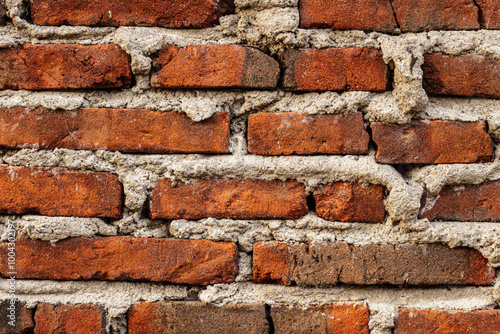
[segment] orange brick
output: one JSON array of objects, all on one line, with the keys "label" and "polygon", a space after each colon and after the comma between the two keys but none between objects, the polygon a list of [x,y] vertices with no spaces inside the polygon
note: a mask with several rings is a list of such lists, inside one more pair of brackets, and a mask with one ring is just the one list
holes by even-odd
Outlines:
[{"label": "orange brick", "polygon": [[261,155],[288,155],[297,154],[301,155],[314,154],[366,154],[368,150],[369,134],[365,131],[362,113],[333,115],[309,115],[301,113],[260,113],[251,115],[248,119],[248,149],[250,153]]},{"label": "orange brick", "polygon": [[91,304],[71,305],[62,305],[58,306],[44,303],[37,305],[34,319],[35,323],[34,334],[62,333],[81,334],[98,334],[105,333],[105,316],[103,311],[100,307]]}]

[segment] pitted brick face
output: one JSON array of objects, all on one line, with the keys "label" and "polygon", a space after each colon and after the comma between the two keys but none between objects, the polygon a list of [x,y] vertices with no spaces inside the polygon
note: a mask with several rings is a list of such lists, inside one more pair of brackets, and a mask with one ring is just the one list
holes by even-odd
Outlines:
[{"label": "pitted brick face", "polygon": [[34,317],[36,325],[34,329],[34,334],[57,333],[92,334],[100,334],[105,332],[105,315],[103,310],[96,305],[89,304],[73,305],[53,305],[45,303],[37,305]]}]

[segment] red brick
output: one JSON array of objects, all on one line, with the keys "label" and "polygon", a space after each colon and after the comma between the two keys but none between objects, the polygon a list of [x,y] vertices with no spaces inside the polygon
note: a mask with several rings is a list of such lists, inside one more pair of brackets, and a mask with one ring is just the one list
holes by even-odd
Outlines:
[{"label": "red brick", "polygon": [[403,244],[394,246],[373,244],[356,246],[345,243],[320,242],[314,243],[286,244],[275,241],[259,242],[254,245],[253,258],[253,281],[257,283],[275,283],[287,285],[329,286],[340,284],[372,285],[377,284],[406,285],[468,284],[475,285],[492,285],[495,277],[495,271],[487,265],[487,260],[476,250],[465,248],[458,248],[452,249],[440,244]]},{"label": "red brick", "polygon": [[362,184],[354,182],[337,182],[332,184],[319,187],[313,193],[316,204],[316,212],[319,217],[331,221],[355,222],[376,223],[383,222],[385,217],[385,209],[383,201],[385,187],[378,185],[372,185],[363,186]]},{"label": "red brick", "polygon": [[115,218],[120,218],[122,214],[123,196],[122,186],[116,175],[102,172],[94,172],[74,171],[61,168],[30,168],[0,165],[0,188],[2,192],[0,199],[0,214],[38,214],[50,216],[104,217]]},{"label": "red brick", "polygon": [[474,0],[481,10],[482,17],[480,17],[480,21],[485,29],[500,29],[500,2],[497,0]]},{"label": "red brick", "polygon": [[229,305],[219,307],[199,302],[159,302],[155,303],[143,303],[134,305],[130,310],[128,316],[128,329],[130,334],[138,334],[163,333],[167,334],[188,333],[207,333],[214,334],[239,333],[266,334],[269,332],[268,323],[266,319],[265,309],[263,304],[251,304]]},{"label": "red brick", "polygon": [[500,310],[490,310],[466,312],[467,311],[444,311],[428,310],[406,309],[399,309],[398,314],[395,320],[394,334],[413,334],[422,333],[445,334],[459,333],[476,334],[498,334],[500,331]]},{"label": "red brick", "polygon": [[232,10],[231,1],[225,0],[169,0],[165,1],[151,0],[147,1],[135,0],[116,0],[112,1],[100,0],[31,0],[31,11],[34,23],[38,25],[59,25],[110,26],[159,26],[173,28],[200,28],[211,27],[218,23],[218,18]]},{"label": "red brick", "polygon": [[441,53],[424,54],[423,75],[423,86],[427,93],[438,95],[450,95],[476,97],[500,98],[500,61],[483,56],[473,54],[469,54],[457,56],[452,56]]},{"label": "red brick", "polygon": [[[29,334],[33,333],[34,324],[33,319],[33,310],[27,308],[25,303],[16,300],[14,304],[10,304],[11,299],[7,299],[9,300],[0,301],[0,334]],[[6,290],[6,292],[10,290],[10,286],[11,282],[15,284],[15,281],[9,280],[9,289]],[[4,261],[6,261],[7,257],[3,257]],[[12,311],[8,309],[12,307]]]},{"label": "red brick", "polygon": [[425,196],[422,201],[421,217],[431,220],[466,221],[500,221],[500,181],[477,185],[463,186],[458,188],[448,187],[444,187],[440,193],[437,199],[429,198]]},{"label": "red brick", "polygon": [[248,151],[254,154],[265,155],[288,155],[297,154],[301,155],[314,154],[366,154],[368,150],[369,134],[364,130],[363,113],[330,115],[309,115],[302,113],[260,113],[251,115],[248,119]]},{"label": "red brick", "polygon": [[150,218],[155,219],[200,219],[209,217],[218,218],[247,219],[295,219],[304,216],[308,210],[306,199],[307,195],[304,187],[296,181],[236,180],[232,179],[202,180],[196,181],[190,184],[174,183],[167,179],[161,179],[152,191],[150,201]]},{"label": "red brick", "polygon": [[151,78],[151,86],[159,88],[254,88],[271,89],[277,86],[280,71],[278,62],[269,56],[256,49],[237,45],[197,45],[180,48],[173,46],[167,46],[154,55],[153,64],[156,71]]},{"label": "red brick", "polygon": [[396,125],[377,123],[371,123],[373,140],[377,146],[376,161],[380,163],[395,164],[417,163],[422,164],[465,163],[472,163],[491,162],[494,158],[493,142],[486,128],[486,123],[482,121],[478,122],[444,121],[437,120],[429,121],[419,121],[415,120],[405,125]]},{"label": "red brick", "polygon": [[392,32],[397,26],[395,18],[392,9],[390,0],[360,0],[354,1],[332,0],[301,0],[299,3],[300,19],[300,28],[329,28],[337,30],[372,30],[384,32]]},{"label": "red brick", "polygon": [[414,32],[428,30],[462,30],[479,29],[478,10],[473,0],[392,0],[395,14],[401,29],[404,32]]},{"label": "red brick", "polygon": [[[195,284],[200,285],[232,282],[236,276],[238,269],[238,254],[236,244],[229,242],[215,242],[203,240],[158,239],[119,237],[108,237],[104,238],[73,238],[60,241],[53,245],[49,242],[32,240],[25,238],[18,239],[16,243],[16,260],[17,278],[22,279],[83,280],[105,280],[166,282],[180,284]],[[0,266],[0,276],[6,277],[7,265],[4,261]],[[3,257],[8,252],[7,244],[1,244],[0,253]]]},{"label": "red brick", "polygon": [[40,45],[26,44],[22,46],[5,49],[0,49],[0,89],[23,89],[32,90],[55,89],[87,89],[110,88],[124,88],[130,86],[131,80],[130,58],[118,45]]},{"label": "red brick", "polygon": [[280,306],[273,306],[271,309],[271,314],[276,334],[293,333],[299,331],[303,334],[314,334],[318,333],[333,334],[369,334],[369,312],[368,307],[364,304],[325,304],[327,305],[315,306],[304,309],[296,307]]},{"label": "red brick", "polygon": [[328,49],[311,49],[287,51],[283,57],[284,74],[283,85],[285,89],[302,91],[386,91],[389,85],[387,67],[384,62],[380,50],[368,48],[330,48]]},{"label": "red brick", "polygon": [[54,305],[43,303],[37,305],[35,316],[35,324],[34,334],[57,334],[61,333],[82,334],[98,334],[105,333],[105,322],[103,310],[99,307],[91,304],[69,305]]},{"label": "red brick", "polygon": [[174,112],[165,112],[137,109],[82,109],[74,111],[59,110],[55,111],[39,109],[32,110],[21,108],[13,109],[0,109],[0,147],[11,148],[26,148],[49,149],[60,148],[94,150],[101,149],[129,152],[164,153],[227,153],[229,142],[229,115],[225,112],[218,113],[209,119],[199,122],[193,122],[185,114]]}]

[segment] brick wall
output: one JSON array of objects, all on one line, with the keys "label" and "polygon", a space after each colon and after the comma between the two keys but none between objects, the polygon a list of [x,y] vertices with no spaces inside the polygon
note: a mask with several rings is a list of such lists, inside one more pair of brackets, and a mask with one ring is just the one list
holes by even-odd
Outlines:
[{"label": "brick wall", "polygon": [[500,137],[500,2],[492,0],[391,0],[171,0],[165,1],[111,0],[9,0],[0,2],[0,275],[0,333],[372,333],[500,333],[500,315]]}]

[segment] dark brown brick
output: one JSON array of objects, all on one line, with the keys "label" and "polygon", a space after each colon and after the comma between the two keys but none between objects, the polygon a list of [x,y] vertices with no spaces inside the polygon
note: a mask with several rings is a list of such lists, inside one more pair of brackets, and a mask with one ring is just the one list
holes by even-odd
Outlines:
[{"label": "dark brown brick", "polygon": [[[16,243],[16,259],[17,279],[84,280],[107,280],[168,282],[178,284],[191,284],[200,285],[232,282],[237,275],[238,267],[238,253],[236,245],[230,242],[215,242],[203,240],[191,240],[114,237],[104,238],[73,238],[60,241],[53,245],[49,242],[32,240],[25,238],[20,238]],[[6,277],[7,265],[4,261],[0,266],[0,276]],[[4,258],[8,251],[7,244],[1,244],[0,253]]]},{"label": "dark brown brick", "polygon": [[220,16],[232,11],[232,1],[226,0],[167,0],[163,1],[153,0],[116,0],[112,1],[100,0],[31,0],[31,11],[34,23],[38,25],[115,26],[159,26],[173,28],[204,28],[213,26],[217,23]]},{"label": "dark brown brick", "polygon": [[0,49],[0,89],[25,89],[29,90],[60,89],[89,89],[112,88],[125,88],[130,86],[131,80],[130,58],[118,45],[40,45],[27,44],[17,47]]},{"label": "dark brown brick", "polygon": [[2,192],[0,199],[0,213],[21,215],[33,213],[50,216],[104,217],[117,218],[122,217],[123,195],[122,186],[116,175],[102,172],[94,172],[74,171],[62,168],[30,168],[0,165],[0,188]]},{"label": "dark brown brick", "polygon": [[369,312],[368,307],[364,304],[325,304],[327,305],[314,306],[304,309],[296,307],[282,306],[272,306],[271,310],[271,314],[276,334],[282,334],[295,333],[298,331],[303,334],[315,334],[319,333],[330,334],[369,334]]},{"label": "dark brown brick", "polygon": [[43,303],[37,305],[35,316],[35,324],[34,334],[57,334],[61,333],[82,334],[105,334],[105,318],[103,310],[99,307],[91,304],[69,305],[54,305]]},{"label": "dark brown brick", "polygon": [[462,30],[479,29],[478,14],[478,9],[473,0],[394,0],[392,2],[397,20],[403,32],[413,32],[429,30]]},{"label": "dark brown brick", "polygon": [[465,311],[444,311],[428,310],[406,309],[399,309],[395,321],[394,334],[413,334],[422,333],[445,334],[459,333],[476,334],[496,334],[500,333],[500,310],[488,310],[467,312]]},{"label": "dark brown brick", "polygon": [[284,74],[283,85],[285,89],[300,91],[384,91],[389,87],[387,67],[384,62],[380,50],[368,48],[330,48],[328,49],[311,49],[287,51],[283,57]]},{"label": "dark brown brick", "polygon": [[390,0],[360,0],[354,1],[332,0],[299,0],[300,22],[300,28],[329,28],[337,30],[372,30],[384,32],[392,32],[397,26],[395,18],[392,9]]},{"label": "dark brown brick", "polygon": [[500,2],[496,0],[474,0],[481,10],[482,15],[480,18],[480,22],[485,29],[500,29]]},{"label": "dark brown brick", "polygon": [[363,113],[330,115],[309,115],[301,113],[260,113],[251,115],[248,119],[248,151],[254,154],[265,155],[288,155],[297,154],[301,155],[314,154],[366,154],[368,150],[369,134],[364,130]]},{"label": "dark brown brick", "polygon": [[452,56],[441,53],[424,54],[423,75],[423,86],[427,93],[438,95],[450,95],[474,97],[479,97],[500,98],[500,61],[474,54],[468,54],[456,56]]},{"label": "dark brown brick", "polygon": [[268,242],[259,242],[254,245],[253,260],[253,281],[257,283],[275,283],[287,285],[331,286],[337,284],[373,285],[378,284],[405,285],[469,284],[474,285],[492,285],[495,277],[495,271],[487,265],[487,260],[476,250],[465,248],[458,248],[452,249],[440,244],[403,244],[395,246],[374,244],[355,246],[344,243],[319,242],[315,243],[287,244],[274,241]]},{"label": "dark brown brick", "polygon": [[430,220],[469,221],[500,221],[500,181],[487,183],[475,185],[464,186],[456,188],[452,187],[444,187],[439,194],[437,199],[430,197],[424,196],[422,200],[421,218],[426,218]]},{"label": "dark brown brick", "polygon": [[153,60],[156,71],[151,78],[151,86],[161,88],[252,88],[271,89],[277,86],[280,71],[278,62],[269,56],[256,49],[237,45],[197,45],[180,48],[173,46],[166,46],[155,55]]},{"label": "dark brown brick", "polygon": [[202,180],[189,184],[175,183],[167,179],[161,179],[152,191],[150,201],[150,217],[154,219],[200,219],[209,217],[218,218],[247,219],[295,219],[304,216],[308,211],[305,188],[296,181],[237,180],[232,179]]},{"label": "dark brown brick", "polygon": [[229,115],[225,112],[218,113],[207,120],[196,122],[192,121],[184,114],[176,112],[165,112],[137,109],[84,109],[73,111],[59,110],[55,111],[39,109],[31,110],[23,108],[0,109],[0,147],[9,148],[26,148],[49,149],[60,148],[94,150],[102,149],[129,152],[162,153],[227,153],[229,142]]},{"label": "dark brown brick", "polygon": [[[8,300],[0,301],[0,334],[29,334],[33,333],[34,326],[33,317],[33,310],[26,308],[26,304],[17,300],[12,305],[10,299]],[[6,290],[10,293],[15,293],[14,285],[12,290]],[[9,280],[9,283],[15,284],[15,280]],[[7,257],[6,256],[2,258],[6,261]]]},{"label": "dark brown brick", "polygon": [[332,184],[319,187],[314,192],[314,197],[316,204],[316,212],[319,217],[331,221],[355,222],[378,223],[383,222],[385,217],[385,209],[383,201],[384,193],[384,187],[379,185],[371,185],[363,186],[362,184],[354,182],[337,182]]},{"label": "dark brown brick", "polygon": [[138,334],[163,333],[168,334],[187,333],[212,334],[241,333],[264,334],[269,332],[269,327],[266,318],[265,309],[263,304],[251,304],[229,305],[219,307],[199,302],[158,302],[156,303],[142,303],[133,306],[129,312],[128,317],[128,328],[130,334]]},{"label": "dark brown brick", "polygon": [[469,163],[491,162],[494,158],[493,142],[486,128],[486,123],[482,121],[478,122],[444,121],[437,120],[429,121],[419,121],[415,120],[405,125],[396,125],[377,123],[371,123],[373,140],[377,146],[376,161],[380,163],[395,164],[417,163],[422,164]]},{"label": "dark brown brick", "polygon": [[5,0],[0,0],[0,25],[5,25],[7,20],[7,10],[5,4]]}]

